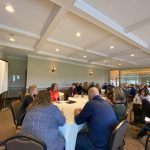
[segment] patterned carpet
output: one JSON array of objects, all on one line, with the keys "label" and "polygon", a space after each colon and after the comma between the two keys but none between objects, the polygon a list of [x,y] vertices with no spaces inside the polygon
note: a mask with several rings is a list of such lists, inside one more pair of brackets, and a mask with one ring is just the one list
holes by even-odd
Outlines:
[{"label": "patterned carpet", "polygon": [[[8,137],[15,135],[16,131],[15,127],[13,123],[13,120],[11,112],[9,109],[7,109],[3,111],[0,111],[0,141],[6,139]],[[125,140],[125,150],[144,150],[145,138],[141,139],[140,141],[135,138],[137,133],[139,130],[140,129],[134,126],[129,125],[129,128],[126,135]],[[0,147],[0,150],[2,150],[2,147]],[[148,149],[149,150],[150,150],[150,145]]]}]

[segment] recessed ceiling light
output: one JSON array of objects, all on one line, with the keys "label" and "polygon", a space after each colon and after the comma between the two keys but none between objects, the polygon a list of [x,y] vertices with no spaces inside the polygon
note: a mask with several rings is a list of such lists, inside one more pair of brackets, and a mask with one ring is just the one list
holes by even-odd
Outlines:
[{"label": "recessed ceiling light", "polygon": [[77,32],[76,35],[77,37],[81,37],[81,33],[79,32]]},{"label": "recessed ceiling light", "polygon": [[115,46],[110,46],[110,49],[113,49],[114,47]]},{"label": "recessed ceiling light", "polygon": [[88,57],[84,55],[83,57],[85,58]]},{"label": "recessed ceiling light", "polygon": [[13,42],[16,40],[13,38],[8,39]]},{"label": "recessed ceiling light", "polygon": [[14,11],[14,8],[10,5],[5,5],[5,10],[11,13],[15,12]]},{"label": "recessed ceiling light", "polygon": [[136,55],[132,54],[129,56],[133,56],[132,57]]},{"label": "recessed ceiling light", "polygon": [[121,66],[121,64],[117,64],[120,66]]},{"label": "recessed ceiling light", "polygon": [[104,62],[107,62],[105,59]]},{"label": "recessed ceiling light", "polygon": [[59,52],[59,50],[60,49],[56,48],[56,52]]}]

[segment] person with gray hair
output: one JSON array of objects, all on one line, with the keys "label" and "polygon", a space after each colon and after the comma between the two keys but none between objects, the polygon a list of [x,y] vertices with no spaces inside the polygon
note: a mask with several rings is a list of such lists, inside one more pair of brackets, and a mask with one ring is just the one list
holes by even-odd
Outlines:
[{"label": "person with gray hair", "polygon": [[107,101],[106,101],[100,97],[98,89],[94,87],[93,87],[88,90],[88,95],[89,101],[87,102],[82,110],[80,109],[79,108],[74,110],[75,120],[76,124],[81,125],[79,124],[87,123],[88,131],[84,132],[79,132],[77,138],[76,142],[76,146],[75,150],[108,150],[109,144],[109,138],[112,132],[114,125],[116,125],[117,122],[115,114],[112,108]]}]

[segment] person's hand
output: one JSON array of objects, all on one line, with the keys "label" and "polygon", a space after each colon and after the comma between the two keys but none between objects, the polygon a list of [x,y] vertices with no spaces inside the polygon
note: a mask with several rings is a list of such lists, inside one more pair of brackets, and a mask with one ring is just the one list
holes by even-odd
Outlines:
[{"label": "person's hand", "polygon": [[60,104],[60,101],[56,100],[54,102],[58,104]]},{"label": "person's hand", "polygon": [[74,116],[78,115],[81,111],[81,108],[76,108],[74,111]]},{"label": "person's hand", "polygon": [[61,111],[64,116],[64,112],[63,107]]}]

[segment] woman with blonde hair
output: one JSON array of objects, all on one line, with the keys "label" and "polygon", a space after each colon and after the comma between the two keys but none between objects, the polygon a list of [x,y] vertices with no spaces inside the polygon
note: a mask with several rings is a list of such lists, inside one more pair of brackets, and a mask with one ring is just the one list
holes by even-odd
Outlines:
[{"label": "woman with blonde hair", "polygon": [[29,135],[34,137],[45,142],[47,146],[47,150],[64,150],[65,145],[65,141],[63,137],[60,135],[58,127],[64,125],[66,120],[64,116],[55,104],[54,106],[53,103],[50,101],[51,99],[49,92],[50,91],[40,91],[37,95],[34,101],[29,105],[26,115],[24,119],[20,133],[22,135]]},{"label": "woman with blonde hair", "polygon": [[126,100],[125,96],[121,87],[115,87],[113,94],[113,102],[112,106],[114,111],[115,111],[116,117],[119,123],[120,122],[123,120],[126,113],[126,108],[124,104],[126,101]]},{"label": "woman with blonde hair", "polygon": [[34,100],[35,96],[38,92],[37,87],[36,85],[33,85],[29,86],[29,87],[23,101],[21,106],[19,110],[19,112],[17,116],[17,121],[18,125],[20,125],[21,126],[26,113],[26,110],[30,103]]}]

